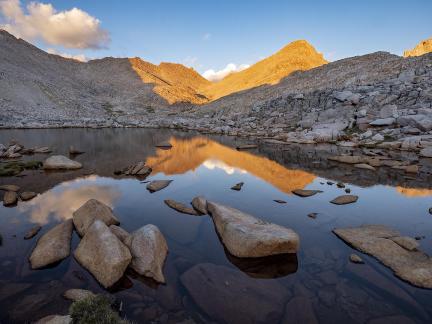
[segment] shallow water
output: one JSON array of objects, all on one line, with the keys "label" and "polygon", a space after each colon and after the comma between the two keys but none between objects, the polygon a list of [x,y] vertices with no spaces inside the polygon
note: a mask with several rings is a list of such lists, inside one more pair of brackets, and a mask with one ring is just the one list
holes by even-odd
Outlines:
[{"label": "shallow water", "polygon": [[[424,172],[413,178],[396,169],[382,168],[374,172],[328,162],[326,156],[348,150],[330,146],[279,146],[260,144],[258,149],[237,152],[235,146],[253,141],[226,137],[206,137],[202,135],[161,130],[127,129],[55,129],[51,130],[0,130],[0,144],[15,139],[26,147],[49,146],[57,153],[66,155],[70,144],[87,152],[74,158],[85,166],[82,170],[62,172],[24,171],[24,177],[0,178],[0,184],[19,184],[23,190],[39,192],[39,196],[28,202],[19,202],[15,208],[0,207],[0,232],[3,238],[0,248],[0,323],[18,323],[34,320],[49,314],[65,314],[70,304],[60,296],[68,288],[84,288],[99,292],[106,292],[84,268],[71,256],[51,268],[31,271],[27,260],[38,238],[56,224],[71,217],[73,212],[90,198],[95,198],[111,206],[124,229],[131,231],[149,223],[157,225],[168,241],[169,254],[163,270],[168,284],[159,285],[130,271],[108,292],[124,303],[122,315],[138,323],[149,321],[167,323],[177,323],[182,321],[243,323],[247,322],[286,323],[305,320],[303,316],[315,317],[319,323],[351,322],[366,323],[376,319],[392,322],[403,319],[419,323],[432,322],[432,290],[416,288],[393,276],[392,272],[373,258],[355,251],[334,235],[331,230],[336,227],[357,226],[363,224],[383,224],[391,226],[409,236],[426,236],[420,241],[420,248],[427,253],[432,254],[432,217],[427,211],[432,205],[432,185],[429,172]],[[197,195],[240,209],[262,219],[292,228],[301,238],[300,252],[295,255],[252,260],[235,258],[225,250],[208,216],[197,217],[178,213],[165,205],[163,199],[171,199],[188,203]],[[113,172],[141,160],[146,161],[154,170],[146,180],[163,179],[175,180],[166,189],[152,194],[145,189],[146,184],[137,178],[115,176]],[[343,181],[359,199],[357,203],[343,206],[334,205],[328,202],[345,191],[334,184],[329,186],[326,181]],[[295,197],[290,192],[296,188],[319,189],[325,192],[308,198]],[[24,240],[23,235],[36,224],[43,225],[42,231],[32,240]],[[365,265],[351,264],[347,258],[354,252],[362,256]],[[170,150],[155,149],[155,144],[169,139],[173,146]],[[234,191],[229,188],[240,181],[245,183],[241,191]],[[24,159],[43,160],[47,155],[37,154]],[[72,250],[79,244],[79,237],[74,232]],[[287,204],[277,204],[274,199],[286,200]],[[317,213],[316,220],[306,216],[313,212]],[[424,170],[429,169],[428,161],[422,161]]]}]

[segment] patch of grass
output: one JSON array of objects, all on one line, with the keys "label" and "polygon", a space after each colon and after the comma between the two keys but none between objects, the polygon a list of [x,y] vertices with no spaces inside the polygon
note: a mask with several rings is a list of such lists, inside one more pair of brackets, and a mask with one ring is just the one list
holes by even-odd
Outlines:
[{"label": "patch of grass", "polygon": [[82,300],[74,302],[70,307],[69,312],[72,318],[72,323],[75,324],[130,324],[132,323],[126,320],[122,320],[119,316],[111,307],[112,303],[110,299],[103,295],[99,295],[92,297],[88,297]]},{"label": "patch of grass", "polygon": [[9,162],[0,164],[0,176],[4,177],[17,175],[26,169],[31,169],[35,170],[41,168],[42,166],[42,162],[33,160],[32,161],[22,162]]}]

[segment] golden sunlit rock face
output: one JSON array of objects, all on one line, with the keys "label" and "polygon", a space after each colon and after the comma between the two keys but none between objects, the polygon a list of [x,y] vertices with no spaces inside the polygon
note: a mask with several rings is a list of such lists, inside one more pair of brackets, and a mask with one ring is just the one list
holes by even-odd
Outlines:
[{"label": "golden sunlit rock face", "polygon": [[214,100],[232,93],[266,84],[276,84],[283,78],[295,71],[302,71],[311,69],[322,65],[328,63],[323,57],[323,55],[317,52],[314,47],[304,40],[299,40],[289,44],[273,55],[258,62],[247,69],[240,72],[232,73],[217,83],[213,83],[202,91],[208,97]]},{"label": "golden sunlit rock face", "polygon": [[166,63],[155,65],[137,58],[130,58],[129,61],[133,69],[142,80],[143,82],[155,84],[154,85],[153,91],[165,99],[171,104],[178,102],[186,102],[196,104],[202,104],[208,102],[208,99],[204,96],[200,94],[200,89],[209,85],[211,83],[190,67],[188,68],[180,64]]},{"label": "golden sunlit rock face", "polygon": [[136,72],[143,82],[154,84],[153,91],[165,99],[171,104],[179,102],[184,102],[196,104],[203,104],[233,93],[266,84],[276,84],[283,78],[295,71],[302,71],[317,67],[327,63],[322,54],[318,53],[307,41],[301,40],[291,43],[273,55],[258,62],[247,69],[240,72],[232,73],[220,81],[213,83],[207,80],[194,70],[186,67],[180,64],[166,63],[155,65],[144,61],[139,58],[130,58],[129,61],[133,70]]},{"label": "golden sunlit rock face", "polygon": [[190,139],[186,140],[171,138],[170,143],[174,146],[169,150],[158,149],[155,157],[149,157],[145,163],[153,169],[153,173],[157,173],[161,172],[167,175],[181,174],[188,171],[192,171],[204,164],[209,167],[217,167],[218,165],[225,168],[228,174],[231,168],[238,169],[249,173],[269,183],[283,192],[288,193],[295,189],[303,188],[314,181],[316,175],[299,170],[288,169],[277,163],[266,158],[230,148],[208,139],[200,137]]},{"label": "golden sunlit rock face", "polygon": [[404,51],[404,57],[420,56],[421,55],[432,52],[432,38],[430,38],[422,41],[413,48],[414,49]]},{"label": "golden sunlit rock face", "polygon": [[432,196],[432,190],[428,189],[422,189],[410,188],[406,188],[398,186],[396,189],[398,192],[407,197],[421,197]]}]

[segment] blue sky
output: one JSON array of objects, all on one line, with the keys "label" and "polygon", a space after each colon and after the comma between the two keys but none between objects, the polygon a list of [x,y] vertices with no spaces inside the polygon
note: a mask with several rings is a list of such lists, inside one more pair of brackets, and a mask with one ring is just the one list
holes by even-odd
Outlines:
[{"label": "blue sky", "polygon": [[[88,57],[101,57],[105,56],[128,57],[137,56],[154,63],[164,61],[184,63],[192,66],[202,73],[209,69],[222,70],[228,63],[243,64],[251,64],[273,53],[293,40],[306,39],[330,60],[338,59],[382,50],[401,55],[404,49],[412,48],[421,40],[432,37],[432,0],[386,1],[382,0],[342,1],[262,1],[258,0],[238,1],[186,1],[163,0],[153,1],[45,0],[44,3],[50,3],[58,11],[69,10],[75,7],[100,20],[100,27],[108,32],[111,40],[104,49],[66,48],[60,45],[51,45],[36,37],[32,42],[45,49],[51,48],[63,53],[84,54]],[[31,1],[21,1],[21,6],[26,14],[26,5]]]}]

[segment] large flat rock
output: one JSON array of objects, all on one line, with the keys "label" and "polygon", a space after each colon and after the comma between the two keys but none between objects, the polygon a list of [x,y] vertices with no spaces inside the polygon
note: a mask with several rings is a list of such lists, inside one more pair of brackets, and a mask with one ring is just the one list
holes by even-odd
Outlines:
[{"label": "large flat rock", "polygon": [[31,264],[32,269],[38,269],[62,260],[70,255],[70,246],[73,229],[73,225],[72,220],[68,220],[56,226],[41,236],[29,259]]},{"label": "large flat rock", "polygon": [[86,233],[87,229],[91,226],[96,219],[104,222],[107,226],[120,224],[118,220],[113,213],[110,207],[99,201],[95,199],[90,199],[85,203],[77,210],[73,214],[73,222],[78,233],[82,236]]},{"label": "large flat rock", "polygon": [[344,228],[332,230],[334,233],[344,241],[358,250],[373,256],[392,270],[396,276],[416,286],[424,288],[432,288],[432,259],[427,255],[420,251],[405,248],[399,244],[401,240],[406,240],[399,232],[383,225],[364,225],[356,228]]},{"label": "large flat rock", "polygon": [[96,219],[88,229],[74,253],[75,257],[80,264],[92,273],[95,278],[106,288],[111,286],[115,283],[122,277],[132,258],[131,254],[127,246],[120,241],[111,231],[105,223]]},{"label": "large flat rock", "polygon": [[285,287],[275,280],[259,280],[251,278],[239,271],[231,269],[227,267],[207,263],[195,265],[184,273],[180,278],[182,283],[193,300],[213,321],[224,323],[278,323],[284,313],[284,309],[289,293]]},{"label": "large flat rock", "polygon": [[279,254],[290,253],[296,253],[299,246],[299,237],[293,230],[271,223],[265,222],[245,213],[233,208],[209,201],[207,204],[208,210],[211,215],[217,231],[221,238],[223,243],[231,254],[237,257],[261,257]]},{"label": "large flat rock", "polygon": [[56,155],[48,158],[44,161],[43,166],[44,169],[63,170],[69,170],[78,169],[82,168],[82,167],[81,163],[72,160],[64,156],[60,155]]}]

